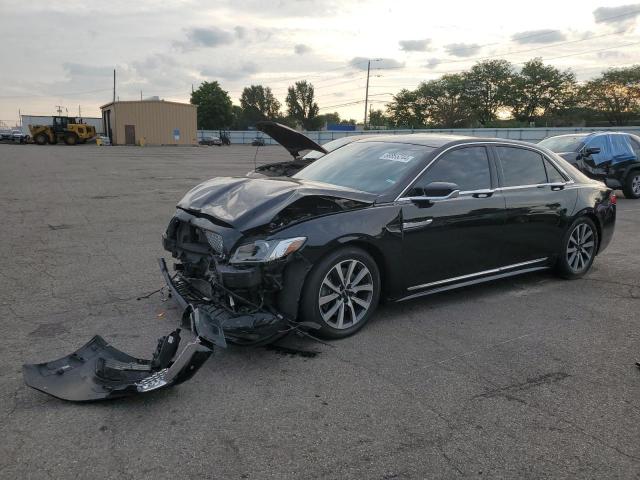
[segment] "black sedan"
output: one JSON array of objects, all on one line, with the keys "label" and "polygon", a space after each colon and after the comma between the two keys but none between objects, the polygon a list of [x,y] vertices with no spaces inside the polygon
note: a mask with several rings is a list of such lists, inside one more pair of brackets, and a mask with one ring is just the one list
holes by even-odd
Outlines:
[{"label": "black sedan", "polygon": [[177,274],[170,283],[197,304],[206,304],[236,319],[223,328],[228,339],[241,343],[274,339],[296,320],[318,325],[317,334],[326,338],[342,338],[359,330],[373,314],[380,299],[399,301],[453,288],[553,267],[565,278],[578,278],[588,271],[596,255],[606,247],[613,233],[616,200],[610,188],[591,180],[550,151],[520,142],[431,135],[409,135],[371,138],[354,142],[324,156],[291,178],[215,178],[194,188],[182,199],[164,237],[164,246],[177,260]]},{"label": "black sedan", "polygon": [[549,150],[520,142],[431,135],[380,136],[357,141],[327,154],[290,178],[218,177],[195,187],[182,198],[162,240],[165,247],[177,261],[172,275],[162,258],[159,265],[170,293],[183,310],[183,318],[195,336],[180,350],[180,328],[160,339],[152,359],[140,359],[119,351],[98,335],[74,353],[58,360],[23,366],[25,382],[32,387],[65,400],[84,401],[143,394],[189,380],[218,346],[224,348],[227,344],[258,345],[272,342],[291,332],[328,338],[346,337],[367,324],[381,299],[400,301],[445,290],[552,267],[564,278],[579,278],[589,270],[596,255],[610,243],[615,224],[615,196],[604,184],[589,179]]}]

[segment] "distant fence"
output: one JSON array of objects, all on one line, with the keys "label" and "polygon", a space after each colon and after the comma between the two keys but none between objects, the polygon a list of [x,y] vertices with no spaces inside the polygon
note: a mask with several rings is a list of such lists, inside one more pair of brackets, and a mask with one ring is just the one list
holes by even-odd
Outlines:
[{"label": "distant fence", "polygon": [[[344,131],[309,131],[301,132],[310,138],[320,144],[339,138],[356,135],[393,135],[419,133],[436,134],[448,134],[479,137],[501,138],[537,142],[549,136],[599,131],[620,131],[640,135],[640,126],[632,126],[628,127],[562,127],[510,128],[486,128],[464,129],[410,129],[388,130]],[[278,144],[267,135],[254,130],[247,131],[235,131],[227,132],[232,144],[249,144],[257,137],[262,138],[266,144]],[[198,130],[198,139],[209,136],[218,136],[219,132],[215,130]]]}]

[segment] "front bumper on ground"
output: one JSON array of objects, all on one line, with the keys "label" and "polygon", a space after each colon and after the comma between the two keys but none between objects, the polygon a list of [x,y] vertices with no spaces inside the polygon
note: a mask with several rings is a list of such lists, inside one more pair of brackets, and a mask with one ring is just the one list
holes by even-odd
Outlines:
[{"label": "front bumper on ground", "polygon": [[171,294],[183,311],[183,319],[187,319],[194,337],[179,351],[181,339],[179,329],[160,339],[156,350],[150,360],[133,357],[113,347],[100,336],[96,336],[74,353],[53,361],[37,364],[27,364],[23,366],[23,376],[26,384],[33,388],[58,398],[71,401],[92,401],[137,395],[179,384],[191,378],[210,356],[215,347],[226,347],[228,340],[242,344],[257,344],[274,340],[289,330],[288,322],[280,315],[264,311],[236,314],[203,298],[193,291],[179,276],[170,277],[164,259],[159,259],[160,269]]}]

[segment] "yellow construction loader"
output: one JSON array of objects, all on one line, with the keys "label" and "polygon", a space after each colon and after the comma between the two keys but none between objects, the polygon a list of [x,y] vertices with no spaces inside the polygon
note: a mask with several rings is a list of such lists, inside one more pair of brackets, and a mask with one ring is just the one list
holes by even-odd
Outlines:
[{"label": "yellow construction loader", "polygon": [[33,140],[37,145],[55,144],[61,141],[68,145],[74,145],[80,143],[84,143],[96,136],[96,132],[95,127],[85,124],[73,117],[53,116],[53,125],[29,125],[29,129]]}]

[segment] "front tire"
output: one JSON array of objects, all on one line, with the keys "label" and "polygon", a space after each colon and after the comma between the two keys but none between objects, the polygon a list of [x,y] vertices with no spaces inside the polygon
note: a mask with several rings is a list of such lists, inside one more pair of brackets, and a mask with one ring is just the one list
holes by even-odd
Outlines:
[{"label": "front tire", "polygon": [[375,260],[364,250],[354,247],[345,247],[330,253],[315,266],[307,278],[303,290],[301,308],[302,320],[318,323],[321,327],[317,332],[318,336],[331,339],[345,338],[353,334],[363,327],[375,312],[380,296],[381,284],[379,270]]},{"label": "front tire", "polygon": [[48,142],[48,138],[46,134],[40,133],[42,134],[37,134],[34,138],[34,143],[36,143],[38,145],[46,145]]},{"label": "front tire", "polygon": [[568,229],[562,244],[562,250],[559,255],[557,266],[558,274],[562,277],[568,279],[576,279],[581,277],[587,273],[593,264],[598,247],[599,241],[597,228],[592,220],[587,217],[580,217],[574,221]]},{"label": "front tire", "polygon": [[79,140],[78,136],[74,133],[67,133],[64,137],[64,141],[66,145],[75,145],[77,144]]},{"label": "front tire", "polygon": [[629,172],[624,181],[623,186],[623,191],[625,198],[632,199],[636,199],[640,198],[640,170],[634,170]]}]

